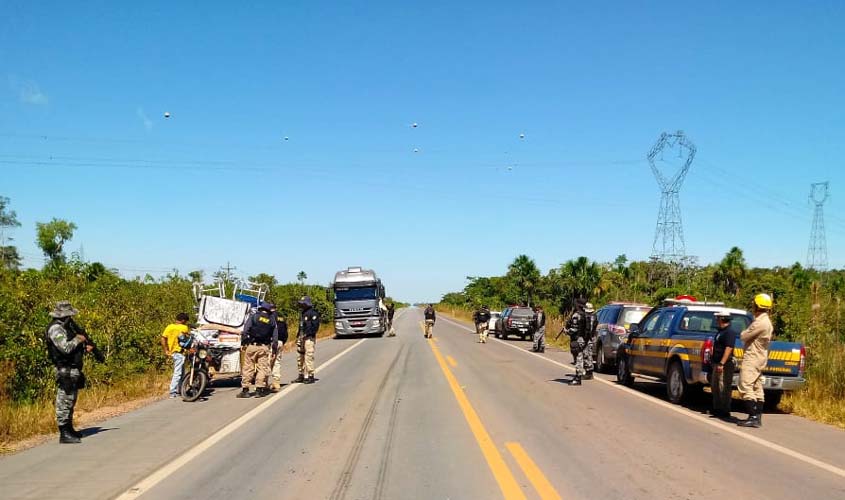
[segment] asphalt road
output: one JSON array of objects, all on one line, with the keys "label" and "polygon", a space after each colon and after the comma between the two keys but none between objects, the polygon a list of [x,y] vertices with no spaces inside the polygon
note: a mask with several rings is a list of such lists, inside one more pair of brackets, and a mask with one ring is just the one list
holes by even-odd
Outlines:
[{"label": "asphalt road", "polygon": [[[570,353],[547,351],[543,356],[528,352],[529,342],[491,340],[479,345],[467,325],[440,318],[433,342],[422,338],[420,309],[408,309],[397,313],[397,338],[328,340],[317,345],[318,382],[312,386],[295,385],[265,399],[235,400],[236,387],[219,387],[201,402],[163,401],[88,429],[82,445],[49,443],[0,460],[0,498],[206,498],[231,500],[245,498],[336,499],[653,498],[845,498],[845,431],[784,414],[765,414],[763,429],[747,430],[706,417],[706,400],[679,407],[663,401],[660,386],[638,382],[633,390],[616,385],[608,375],[576,387],[565,385],[572,373]],[[286,379],[294,377],[292,354],[284,358]]]}]

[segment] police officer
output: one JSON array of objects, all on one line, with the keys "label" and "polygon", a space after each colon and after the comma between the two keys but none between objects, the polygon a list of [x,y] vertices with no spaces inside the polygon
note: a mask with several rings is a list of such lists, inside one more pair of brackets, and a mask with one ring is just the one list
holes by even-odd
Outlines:
[{"label": "police officer", "polygon": [[309,296],[303,296],[298,303],[301,311],[297,341],[297,350],[298,356],[297,363],[299,374],[297,378],[292,381],[292,383],[298,383],[313,384],[315,381],[314,375],[315,371],[314,362],[314,358],[316,339],[320,324],[320,318],[319,314],[313,306]]},{"label": "police officer", "polygon": [[594,357],[596,337],[597,322],[597,318],[595,313],[595,309],[592,303],[588,302],[584,306],[585,318],[585,331],[587,343],[585,353],[586,358],[585,363],[586,371],[584,379],[589,380],[593,378]]},{"label": "police officer", "polygon": [[436,314],[432,304],[429,304],[424,311],[425,326],[424,333],[424,338],[432,338],[432,333],[433,327],[436,321]]},{"label": "police officer", "polygon": [[740,338],[744,345],[744,350],[740,370],[739,391],[748,413],[748,418],[739,422],[738,426],[758,428],[762,426],[762,413],[764,402],[764,395],[762,377],[762,372],[767,363],[769,345],[772,339],[773,327],[768,311],[772,308],[772,298],[767,294],[759,294],[754,297],[753,304],[754,321],[740,334]]},{"label": "police officer", "polygon": [[711,414],[715,417],[723,419],[730,418],[731,401],[734,367],[733,349],[736,341],[736,333],[731,327],[731,313],[727,310],[720,310],[714,314],[718,327],[718,331],[715,338],[712,357],[711,388],[713,399],[713,407]]},{"label": "police officer", "polygon": [[241,376],[242,391],[235,397],[242,398],[247,398],[251,396],[249,391],[250,385],[255,384],[255,396],[260,397],[266,396],[270,393],[267,382],[271,372],[270,368],[271,358],[277,357],[278,330],[275,313],[271,311],[276,307],[269,302],[261,302],[256,311],[247,321],[243,329],[242,342],[242,349],[244,353],[244,361],[242,365]]},{"label": "police officer", "polygon": [[84,353],[93,351],[94,347],[87,338],[75,324],[72,317],[79,313],[68,301],[61,301],[56,304],[50,315],[53,319],[49,324],[45,333],[45,338],[49,357],[56,369],[57,395],[55,405],[57,423],[60,435],[59,442],[65,444],[80,443],[82,435],[73,428],[73,419],[74,409],[78,394],[78,390],[84,387],[85,380],[82,371]]},{"label": "police officer", "polygon": [[546,315],[542,307],[538,305],[535,308],[535,315],[534,322],[535,329],[533,337],[533,352],[544,352],[545,350]]},{"label": "police officer", "polygon": [[479,337],[478,343],[486,343],[488,332],[488,326],[490,318],[490,313],[489,309],[486,305],[482,305],[482,307],[474,312],[473,317]]},{"label": "police officer", "polygon": [[576,376],[570,381],[570,385],[577,386],[581,385],[582,378],[588,380],[592,378],[592,352],[590,346],[595,317],[592,312],[587,312],[587,305],[592,311],[592,305],[588,303],[585,299],[578,299],[576,302],[576,310],[567,323],[566,329],[570,337],[570,348],[575,358]]},{"label": "police officer", "polygon": [[289,336],[288,331],[288,326],[285,317],[281,314],[273,307],[271,311],[275,316],[277,326],[278,336],[276,354],[271,360],[272,384],[268,383],[271,387],[273,391],[278,391],[281,387],[281,357],[284,345],[287,341]]}]

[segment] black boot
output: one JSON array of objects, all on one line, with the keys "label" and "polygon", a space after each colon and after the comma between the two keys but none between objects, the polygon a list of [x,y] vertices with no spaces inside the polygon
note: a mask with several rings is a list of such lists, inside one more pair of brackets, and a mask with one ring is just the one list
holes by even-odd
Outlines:
[{"label": "black boot", "polygon": [[593,378],[593,372],[591,371],[587,371],[584,376],[584,380],[592,380]]},{"label": "black boot", "polygon": [[82,433],[74,429],[73,418],[71,416],[67,425],[70,434],[79,439],[83,437]]},{"label": "black boot", "polygon": [[307,377],[304,382],[306,384],[311,384],[315,383],[315,379],[313,375],[311,375]]},{"label": "black boot", "polygon": [[764,403],[764,401],[757,401],[756,403],[758,427],[762,427],[762,418]]},{"label": "black boot", "polygon": [[81,443],[81,439],[70,433],[70,424],[66,424],[59,427],[60,437],[59,442],[63,444],[76,444]]},{"label": "black boot", "polygon": [[269,389],[265,388],[266,387],[256,388],[256,397],[262,398],[270,394],[270,393]]},{"label": "black boot", "polygon": [[737,426],[746,427],[750,427],[757,428],[761,427],[760,419],[757,408],[757,401],[744,401],[746,406],[746,410],[749,414],[748,418],[739,422]]},{"label": "black boot", "polygon": [[237,394],[236,398],[247,398],[251,397],[251,395],[248,388],[244,387],[241,392]]},{"label": "black boot", "polygon": [[569,383],[570,386],[578,386],[582,385],[582,381],[581,376],[576,375]]},{"label": "black boot", "polygon": [[305,379],[304,375],[300,373],[297,378],[292,380],[291,382],[292,384],[297,383],[304,383],[305,381]]}]

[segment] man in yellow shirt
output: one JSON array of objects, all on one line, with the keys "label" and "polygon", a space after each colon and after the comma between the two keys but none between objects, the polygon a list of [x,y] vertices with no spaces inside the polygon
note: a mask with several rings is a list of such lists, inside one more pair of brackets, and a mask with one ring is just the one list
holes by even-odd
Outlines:
[{"label": "man in yellow shirt", "polygon": [[167,356],[172,358],[173,362],[173,373],[169,390],[169,396],[171,399],[179,397],[179,386],[183,370],[184,360],[184,356],[179,341],[179,335],[190,333],[190,329],[187,324],[189,318],[187,314],[183,312],[176,315],[176,322],[168,325],[164,330],[161,336],[161,344]]}]

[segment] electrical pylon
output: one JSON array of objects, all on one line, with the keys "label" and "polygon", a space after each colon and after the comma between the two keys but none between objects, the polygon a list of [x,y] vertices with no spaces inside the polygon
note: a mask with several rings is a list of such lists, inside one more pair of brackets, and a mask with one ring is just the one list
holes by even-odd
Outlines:
[{"label": "electrical pylon", "polygon": [[829,182],[812,183],[809,199],[815,206],[807,258],[807,268],[813,269],[819,271],[826,271],[828,265],[826,239],[824,221],[823,206],[829,196]]},{"label": "electrical pylon", "polygon": [[[663,132],[647,155],[651,169],[661,190],[660,206],[653,246],[652,258],[665,262],[680,263],[685,256],[685,246],[679,197],[679,191],[695,157],[697,149],[693,143],[680,130],[674,133]],[[667,177],[654,162],[661,160],[666,149],[676,149],[679,158],[683,160],[683,164],[673,176]]]}]

